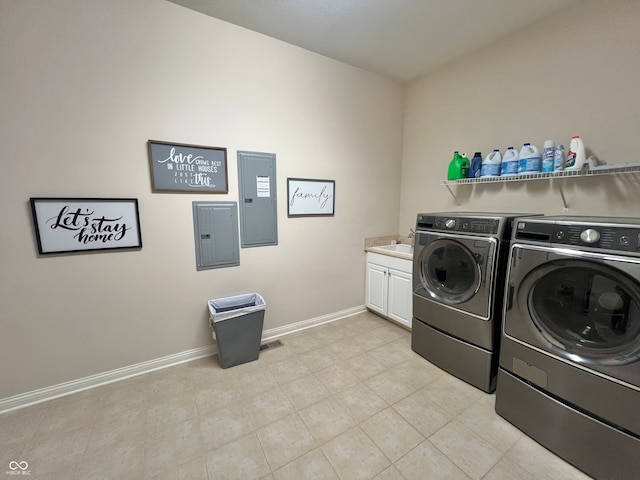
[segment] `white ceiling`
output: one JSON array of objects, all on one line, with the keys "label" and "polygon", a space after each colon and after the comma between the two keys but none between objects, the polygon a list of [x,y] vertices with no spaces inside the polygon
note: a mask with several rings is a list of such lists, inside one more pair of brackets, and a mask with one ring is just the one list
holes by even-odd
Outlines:
[{"label": "white ceiling", "polygon": [[582,0],[169,0],[183,6],[349,64],[378,73],[401,82],[407,82],[429,73],[450,62],[558,11],[564,7]]}]

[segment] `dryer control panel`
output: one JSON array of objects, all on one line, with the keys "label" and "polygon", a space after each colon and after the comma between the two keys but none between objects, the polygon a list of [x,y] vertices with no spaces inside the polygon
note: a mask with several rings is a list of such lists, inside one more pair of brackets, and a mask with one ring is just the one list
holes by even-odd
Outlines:
[{"label": "dryer control panel", "polygon": [[477,233],[495,235],[499,232],[500,224],[500,220],[496,218],[457,217],[434,216],[419,214],[417,221],[417,230],[444,231],[470,233]]}]

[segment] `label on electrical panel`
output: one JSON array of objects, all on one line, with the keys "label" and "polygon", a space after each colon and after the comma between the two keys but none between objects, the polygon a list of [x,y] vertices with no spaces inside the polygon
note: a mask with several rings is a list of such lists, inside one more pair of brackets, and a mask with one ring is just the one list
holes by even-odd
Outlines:
[{"label": "label on electrical panel", "polygon": [[269,176],[257,176],[257,197],[261,197],[266,198],[270,197],[270,180]]}]

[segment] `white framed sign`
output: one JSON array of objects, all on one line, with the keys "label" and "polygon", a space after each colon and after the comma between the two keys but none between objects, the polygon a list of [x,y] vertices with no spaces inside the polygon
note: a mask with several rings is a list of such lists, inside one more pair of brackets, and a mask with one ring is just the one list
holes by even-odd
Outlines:
[{"label": "white framed sign", "polygon": [[31,207],[39,254],[68,253],[95,250],[107,250],[129,248],[141,248],[142,244],[137,199],[72,198],[30,198]]},{"label": "white framed sign", "polygon": [[335,207],[335,181],[331,180],[324,180],[293,178],[287,178],[288,208],[288,217],[303,216],[333,216]]}]

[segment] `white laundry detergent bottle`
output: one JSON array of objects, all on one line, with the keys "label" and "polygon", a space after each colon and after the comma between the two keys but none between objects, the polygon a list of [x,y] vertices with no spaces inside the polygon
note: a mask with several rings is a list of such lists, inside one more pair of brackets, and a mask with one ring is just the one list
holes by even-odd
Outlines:
[{"label": "white laundry detergent bottle", "polygon": [[501,176],[512,175],[518,174],[519,161],[518,160],[518,152],[511,145],[506,151],[502,158],[501,171]]},{"label": "white laundry detergent bottle", "polygon": [[579,136],[573,136],[570,143],[569,151],[568,151],[565,165],[565,169],[570,171],[575,170],[581,170],[586,161],[585,149],[582,141]]},{"label": "white laundry detergent bottle", "polygon": [[540,152],[536,146],[529,143],[524,143],[522,148],[519,153],[519,166],[518,173],[524,173],[541,172],[541,156]]},{"label": "white laundry detergent bottle", "polygon": [[501,172],[501,167],[502,159],[501,154],[499,149],[494,149],[490,154],[486,156],[482,163],[480,175],[481,177],[494,176],[500,176]]}]

